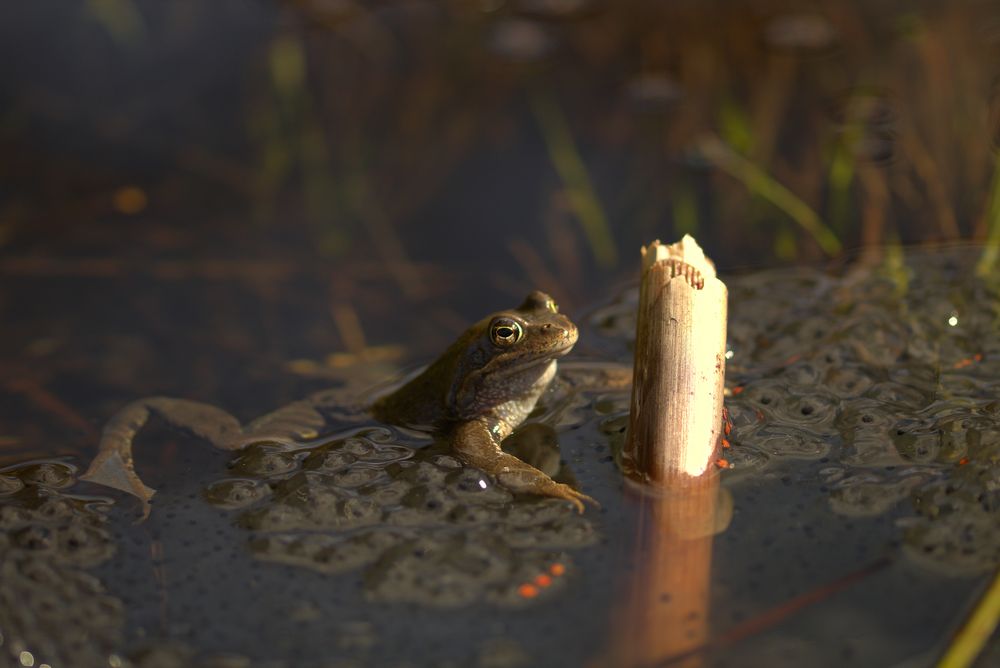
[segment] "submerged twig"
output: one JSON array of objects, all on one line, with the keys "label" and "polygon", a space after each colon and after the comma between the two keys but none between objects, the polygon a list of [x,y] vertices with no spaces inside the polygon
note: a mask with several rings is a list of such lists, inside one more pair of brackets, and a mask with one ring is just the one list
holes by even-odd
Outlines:
[{"label": "submerged twig", "polygon": [[97,431],[91,423],[70,406],[45,388],[36,380],[24,376],[7,380],[4,385],[8,391],[23,396],[40,409],[51,415],[88,438],[96,437]]},{"label": "submerged twig", "polygon": [[822,602],[834,595],[869,578],[892,564],[890,559],[883,557],[861,568],[835,580],[818,586],[792,598],[766,609],[747,620],[733,627],[712,641],[683,652],[665,658],[655,664],[656,668],[665,668],[679,664],[687,665],[684,661],[698,654],[715,649],[728,648],[744,640],[761,634],[772,629],[794,615],[811,606]]}]

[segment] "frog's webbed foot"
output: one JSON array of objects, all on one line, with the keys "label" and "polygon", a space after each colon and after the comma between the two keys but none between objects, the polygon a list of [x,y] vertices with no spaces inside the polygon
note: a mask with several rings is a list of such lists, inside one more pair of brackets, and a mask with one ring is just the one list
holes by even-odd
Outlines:
[{"label": "frog's webbed foot", "polygon": [[470,421],[456,426],[452,433],[452,450],[467,463],[495,476],[501,484],[515,492],[530,493],[564,499],[571,502],[581,514],[585,510],[584,501],[599,506],[595,499],[564,484],[555,481],[543,472],[500,449],[499,444],[486,423],[481,421]]},{"label": "frog's webbed foot", "polygon": [[585,509],[584,501],[590,503],[596,507],[601,506],[595,499],[565,484],[556,482],[540,471],[534,470],[505,470],[498,472],[492,472],[501,484],[510,489],[517,492],[524,492],[564,499],[571,502],[581,515]]}]

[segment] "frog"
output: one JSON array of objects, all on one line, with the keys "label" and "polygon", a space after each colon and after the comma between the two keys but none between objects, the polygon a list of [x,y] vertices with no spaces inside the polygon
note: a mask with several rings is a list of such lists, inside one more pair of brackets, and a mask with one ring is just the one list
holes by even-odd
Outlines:
[{"label": "frog", "polygon": [[[558,359],[570,352],[578,340],[578,329],[546,292],[532,291],[518,307],[493,313],[471,325],[434,361],[405,383],[380,395],[362,409],[381,422],[436,435],[444,439],[458,459],[495,477],[499,483],[516,493],[532,494],[566,500],[581,514],[587,504],[599,506],[596,500],[501,449],[501,444],[526,419],[555,378]],[[80,479],[130,493],[142,501],[142,519],[148,517],[155,490],[145,485],[135,470],[132,449],[134,439],[153,413],[172,426],[189,432],[220,449],[238,451],[254,443],[275,442],[293,445],[318,437],[327,420],[323,413],[337,395],[329,391],[313,394],[243,425],[229,412],[209,404],[181,398],[154,396],[135,400],[113,415],[103,429],[95,458]]]}]

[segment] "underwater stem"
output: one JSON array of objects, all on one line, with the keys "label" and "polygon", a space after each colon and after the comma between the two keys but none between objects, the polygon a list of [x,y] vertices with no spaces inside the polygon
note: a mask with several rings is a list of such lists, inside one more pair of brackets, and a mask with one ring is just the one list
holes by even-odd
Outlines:
[{"label": "underwater stem", "polygon": [[737,153],[716,137],[708,137],[699,142],[700,155],[714,166],[726,172],[744,184],[749,191],[767,200],[784,212],[814,238],[823,251],[832,256],[840,252],[842,244],[834,233],[811,207],[757,165]]}]

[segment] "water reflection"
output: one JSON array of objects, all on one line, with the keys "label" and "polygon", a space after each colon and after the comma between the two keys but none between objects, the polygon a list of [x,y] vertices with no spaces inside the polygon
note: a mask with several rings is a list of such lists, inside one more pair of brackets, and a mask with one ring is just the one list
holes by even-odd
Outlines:
[{"label": "water reflection", "polygon": [[631,484],[627,486],[627,503],[637,514],[635,540],[631,555],[635,567],[621,586],[621,594],[612,623],[612,649],[603,665],[629,667],[662,665],[701,666],[704,662],[695,651],[704,647],[710,638],[710,613],[713,536],[728,525],[732,512],[730,496],[719,497],[719,475],[711,473],[696,478],[675,482],[666,489],[658,490]]},{"label": "water reflection", "polygon": [[[250,7],[163,8],[142,2],[85,4],[81,13],[89,19],[77,32],[43,12],[27,10],[8,20],[4,63],[13,90],[11,114],[0,130],[16,163],[15,219],[54,220],[74,210],[88,225],[68,227],[75,243],[85,242],[87,228],[145,237],[144,228],[107,214],[187,218],[186,202],[211,200],[236,217],[213,217],[215,232],[188,250],[225,247],[261,251],[270,243],[313,249],[350,267],[358,257],[382,257],[390,270],[471,252],[464,267],[511,260],[508,240],[521,237],[551,265],[563,243],[582,243],[597,260],[606,242],[581,228],[578,210],[554,244],[536,224],[564,186],[557,155],[539,145],[541,123],[524,113],[524,98],[543,92],[563,114],[589,176],[591,193],[612,223],[609,239],[619,248],[634,247],[664,229],[699,232],[723,264],[816,257],[832,248],[793,226],[808,209],[848,247],[888,240],[897,228],[907,240],[988,236],[991,225],[984,212],[992,190],[993,158],[985,138],[995,135],[995,61],[982,49],[997,18],[992,8],[965,6],[874,11],[854,4],[812,13],[791,13],[767,0],[712,13],[653,3],[484,3],[436,8],[420,3],[385,6],[362,3],[286,2]],[[712,136],[768,179],[734,182],[685,158],[703,145]],[[43,28],[62,35],[65,51],[39,54],[16,35]],[[431,289],[421,271],[410,271],[397,286],[414,299]],[[583,274],[587,289],[627,268],[619,264]],[[802,204],[796,215],[767,194],[778,184]],[[504,227],[499,245],[467,229],[470,223]],[[47,172],[68,185],[49,196],[40,187]],[[229,47],[220,56],[215,31],[229,25]],[[47,66],[30,72],[18,66],[26,54]],[[555,291],[571,277],[556,275],[543,289]],[[32,227],[17,224],[20,234],[32,240]],[[58,159],[62,141],[73,159]]]}]

